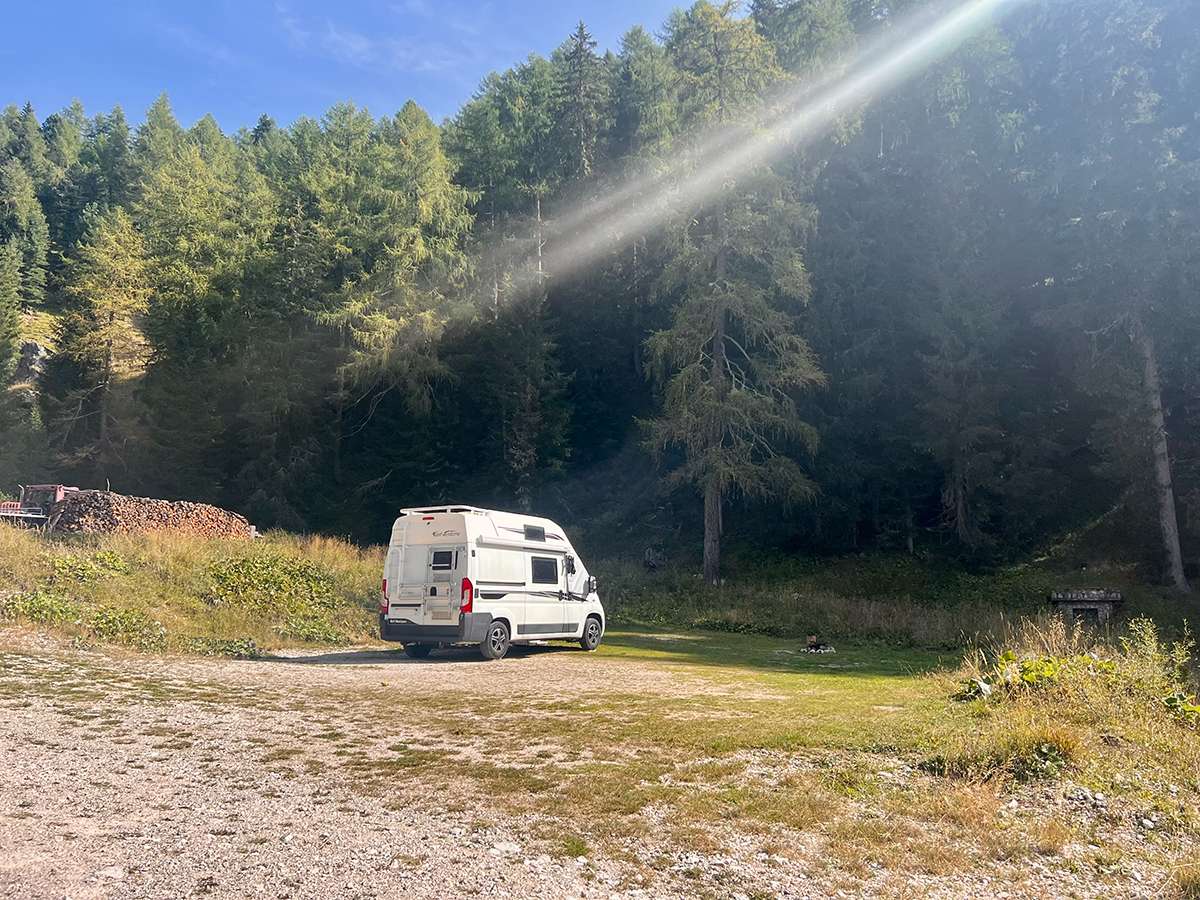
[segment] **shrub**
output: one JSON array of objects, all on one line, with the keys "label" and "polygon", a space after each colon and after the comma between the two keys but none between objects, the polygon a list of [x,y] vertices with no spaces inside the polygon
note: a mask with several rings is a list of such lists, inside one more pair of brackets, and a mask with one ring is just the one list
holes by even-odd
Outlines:
[{"label": "shrub", "polygon": [[1080,651],[1086,633],[1077,625],[1068,631],[1064,622],[1056,618],[1040,628],[1027,621],[1021,625],[1019,649],[1004,649],[990,667],[980,666],[978,658],[974,664],[976,671],[960,683],[952,699],[963,701],[982,699],[997,702],[1013,695],[1050,690],[1062,684],[1088,682],[1123,694],[1132,699],[1164,705],[1182,721],[1195,724],[1200,720],[1200,707],[1195,704],[1195,695],[1187,690],[1187,676],[1192,642],[1186,632],[1183,640],[1169,646],[1161,641],[1154,623],[1146,618],[1135,618],[1129,625],[1129,635],[1120,639],[1118,648],[1094,647],[1085,653]]},{"label": "shrub", "polygon": [[223,656],[240,659],[250,659],[262,656],[261,651],[256,642],[248,638],[237,638],[191,637],[182,639],[178,642],[181,650],[205,656]]},{"label": "shrub", "polygon": [[52,625],[61,625],[79,620],[82,613],[81,608],[68,597],[64,595],[39,589],[29,592],[19,592],[0,597],[0,617],[7,619],[24,619],[41,624]]},{"label": "shrub", "polygon": [[106,606],[102,606],[87,613],[86,622],[96,637],[101,640],[124,644],[140,650],[160,651],[166,649],[166,629],[158,622],[139,610]]},{"label": "shrub", "polygon": [[104,577],[120,574],[130,574],[131,565],[119,554],[110,550],[102,550],[88,556],[73,554],[60,555],[48,552],[41,554],[41,560],[50,567],[49,583],[58,584],[72,583],[81,584],[92,583]]},{"label": "shrub", "polygon": [[313,609],[329,609],[336,605],[337,599],[333,589],[332,575],[326,567],[318,563],[271,553],[222,559],[209,564],[206,571],[213,583],[210,600],[213,604],[230,603],[243,608],[267,611]]}]

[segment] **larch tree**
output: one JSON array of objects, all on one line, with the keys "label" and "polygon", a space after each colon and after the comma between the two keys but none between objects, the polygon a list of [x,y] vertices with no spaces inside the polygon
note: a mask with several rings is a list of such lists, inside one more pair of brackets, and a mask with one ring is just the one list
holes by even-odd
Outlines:
[{"label": "larch tree", "polygon": [[[662,414],[645,424],[647,446],[660,457],[671,447],[682,448],[685,461],[669,476],[672,482],[696,485],[704,499],[704,578],[719,585],[724,507],[733,493],[792,501],[810,497],[814,486],[785,450],[789,442],[815,448],[816,432],[797,415],[796,392],[824,381],[815,358],[795,327],[794,312],[809,298],[810,282],[798,249],[815,223],[815,210],[796,194],[795,188],[764,165],[721,187],[716,198],[670,226],[672,256],[659,283],[659,292],[676,303],[671,326],[652,335],[646,342],[647,371],[663,389]],[[769,44],[756,32],[752,21],[734,18],[735,3],[715,7],[703,2],[669,19],[666,47],[686,82],[679,95],[685,99],[684,120],[690,127],[681,149],[715,129],[730,129],[753,117],[764,93],[781,77]]]},{"label": "larch tree", "polygon": [[120,425],[114,417],[112,401],[116,379],[137,377],[144,365],[148,351],[137,321],[147,311],[150,292],[146,243],[126,211],[116,207],[96,224],[78,249],[71,271],[71,292],[79,303],[75,314],[81,321],[71,331],[75,338],[64,348],[95,380],[88,397],[95,416],[94,440],[76,452],[76,457],[90,459],[97,483],[101,483],[123,456]]}]

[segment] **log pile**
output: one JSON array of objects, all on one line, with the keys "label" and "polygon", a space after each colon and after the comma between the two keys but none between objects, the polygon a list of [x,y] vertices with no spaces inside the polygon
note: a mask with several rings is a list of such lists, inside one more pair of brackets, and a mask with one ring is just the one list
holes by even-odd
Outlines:
[{"label": "log pile", "polygon": [[67,495],[52,511],[49,528],[53,531],[84,533],[108,533],[125,534],[161,530],[183,532],[206,538],[252,538],[253,529],[248,520],[237,514],[210,505],[181,501],[170,501],[126,496],[106,491],[82,491]]}]

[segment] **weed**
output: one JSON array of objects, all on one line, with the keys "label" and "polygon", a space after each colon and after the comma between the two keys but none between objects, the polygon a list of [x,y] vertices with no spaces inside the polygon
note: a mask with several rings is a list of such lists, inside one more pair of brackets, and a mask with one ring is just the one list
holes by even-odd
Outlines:
[{"label": "weed", "polygon": [[1192,862],[1185,862],[1172,867],[1170,871],[1171,883],[1175,897],[1179,900],[1200,900],[1200,863]]},{"label": "weed", "polygon": [[95,635],[101,640],[129,645],[139,650],[160,651],[166,648],[166,630],[160,622],[152,620],[149,616],[139,610],[107,606],[103,606],[98,609],[89,612],[85,620]]},{"label": "weed", "polygon": [[251,659],[260,657],[263,653],[254,640],[247,638],[183,637],[178,642],[179,647],[187,652],[193,653],[205,656],[222,656],[239,659]]},{"label": "weed", "polygon": [[65,595],[38,589],[33,591],[0,596],[0,617],[7,619],[24,619],[41,624],[50,625],[63,625],[78,620],[82,614],[81,607]]},{"label": "weed", "polygon": [[587,856],[590,852],[590,848],[588,842],[583,838],[577,835],[568,835],[562,839],[560,855],[569,858],[576,858],[582,856]]}]

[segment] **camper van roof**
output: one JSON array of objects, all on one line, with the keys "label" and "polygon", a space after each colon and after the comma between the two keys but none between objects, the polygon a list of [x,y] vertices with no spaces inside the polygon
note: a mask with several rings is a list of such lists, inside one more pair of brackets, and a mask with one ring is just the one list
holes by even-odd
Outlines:
[{"label": "camper van roof", "polygon": [[473,513],[486,514],[490,511],[470,506],[437,506],[439,507],[417,508],[404,508],[400,510],[401,515],[416,514],[451,513]]}]

